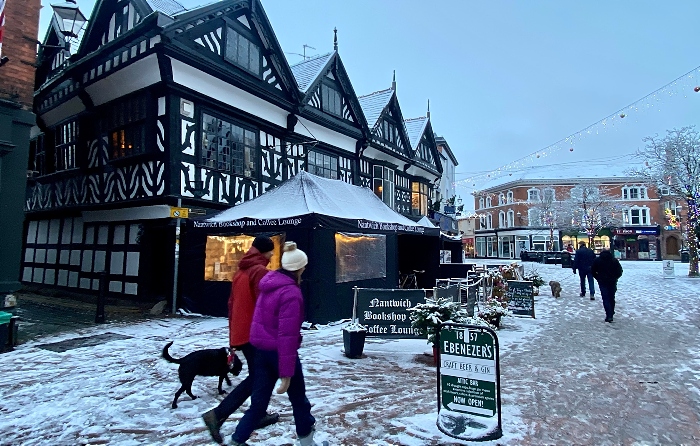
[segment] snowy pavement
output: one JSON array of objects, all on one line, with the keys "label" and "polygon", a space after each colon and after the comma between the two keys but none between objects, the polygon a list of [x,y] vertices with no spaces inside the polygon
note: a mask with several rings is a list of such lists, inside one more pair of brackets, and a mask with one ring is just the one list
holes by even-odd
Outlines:
[{"label": "snowy pavement", "polygon": [[[661,262],[623,262],[625,272],[619,284],[615,323],[606,325],[599,295],[594,302],[578,296],[578,277],[557,265],[526,264],[526,270],[536,268],[546,281],[559,280],[563,286],[562,298],[554,299],[545,286],[536,302],[536,318],[505,318],[499,336],[501,351],[503,438],[484,445],[656,445],[700,444],[700,312],[700,281],[684,277],[688,266],[676,264],[676,279],[662,279]],[[178,384],[177,366],[160,359],[161,349],[169,339],[175,342],[169,351],[177,358],[196,349],[226,346],[227,326],[225,318],[175,317],[136,323],[107,324],[42,338],[19,346],[15,351],[0,355],[0,444],[27,445],[213,445],[199,415],[219,402],[215,377],[197,377],[192,388],[197,400],[181,395],[178,410],[169,407]],[[364,358],[352,360],[343,356],[340,324],[305,332],[301,353],[313,412],[317,419],[317,440],[327,440],[333,445],[404,445],[409,446],[466,444],[440,433],[436,426],[436,371],[424,340],[367,340]],[[250,445],[294,445],[295,436],[291,408],[285,396],[274,395],[270,407],[283,415],[279,423],[253,434]],[[97,345],[54,351],[39,346],[80,337],[100,336],[104,339]],[[227,440],[243,412],[237,411],[221,429]]]}]

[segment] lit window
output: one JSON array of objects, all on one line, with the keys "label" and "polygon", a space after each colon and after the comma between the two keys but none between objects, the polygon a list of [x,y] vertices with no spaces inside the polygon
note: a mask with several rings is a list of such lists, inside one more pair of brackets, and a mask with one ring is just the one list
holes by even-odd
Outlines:
[{"label": "lit window", "polygon": [[107,112],[102,121],[102,125],[109,135],[110,153],[110,158],[114,159],[121,158],[146,152],[146,128],[147,106],[148,95],[137,95],[110,105]]},{"label": "lit window", "polygon": [[428,211],[428,202],[429,188],[427,184],[416,182],[412,182],[412,213],[415,215],[427,215]]},{"label": "lit window", "polygon": [[394,170],[387,167],[379,166],[374,166],[373,190],[378,197],[388,206],[393,209],[394,207]]}]

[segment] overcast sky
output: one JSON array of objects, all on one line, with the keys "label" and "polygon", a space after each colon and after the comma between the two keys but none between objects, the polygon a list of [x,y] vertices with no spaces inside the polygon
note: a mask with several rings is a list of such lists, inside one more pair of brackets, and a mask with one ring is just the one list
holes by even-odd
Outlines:
[{"label": "overcast sky", "polygon": [[[626,113],[625,118],[594,127],[589,135],[570,144],[574,149],[545,150],[548,146],[597,122],[700,66],[697,19],[700,15],[699,1],[562,1],[381,0],[261,0],[290,65],[302,60],[305,43],[307,56],[330,52],[333,48],[333,28],[338,27],[339,51],[358,96],[389,87],[396,69],[398,98],[405,118],[425,115],[429,99],[434,130],[447,139],[459,162],[457,169],[458,193],[468,200],[470,192],[487,179],[474,177],[475,173],[497,169],[539,150],[548,155],[521,163],[523,167],[549,165],[554,171],[563,163],[591,161],[616,165],[642,145],[642,138],[671,128],[696,124],[700,115],[700,94],[692,90],[700,81],[699,72]],[[43,39],[50,18],[51,8],[43,8],[40,34]],[[88,17],[95,0],[78,0],[79,6]],[[188,8],[204,3],[200,0],[179,0]]]}]

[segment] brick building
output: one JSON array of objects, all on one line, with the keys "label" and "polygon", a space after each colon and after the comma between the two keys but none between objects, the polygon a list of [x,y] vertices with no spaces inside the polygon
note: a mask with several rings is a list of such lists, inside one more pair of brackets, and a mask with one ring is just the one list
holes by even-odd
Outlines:
[{"label": "brick building", "polygon": [[25,192],[27,163],[30,139],[30,130],[36,120],[32,110],[39,14],[41,0],[0,0],[0,16],[4,16],[4,27],[0,18],[0,205],[0,285],[0,296],[19,289],[19,273],[22,245],[23,223],[23,208]]},{"label": "brick building", "polygon": [[570,198],[572,187],[585,182],[594,182],[614,198],[622,213],[621,223],[613,227],[604,228],[595,236],[593,248],[598,252],[603,249],[613,249],[620,259],[651,259],[666,258],[667,247],[678,256],[678,250],[672,250],[680,235],[669,232],[662,233],[662,228],[668,221],[664,212],[664,206],[675,208],[675,204],[660,199],[661,190],[644,184],[638,179],[629,177],[580,178],[560,179],[519,179],[486,188],[474,194],[475,208],[479,218],[475,232],[475,257],[518,258],[522,250],[533,251],[560,251],[570,245],[576,247],[579,241],[589,241],[585,233],[576,234],[560,230],[555,223],[549,224],[543,213],[542,201],[552,200],[552,210],[556,210],[558,204]]}]

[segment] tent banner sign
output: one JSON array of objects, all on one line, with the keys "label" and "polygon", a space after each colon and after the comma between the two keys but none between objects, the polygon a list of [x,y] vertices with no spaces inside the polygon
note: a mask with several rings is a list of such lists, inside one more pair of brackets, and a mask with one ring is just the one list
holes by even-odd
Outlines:
[{"label": "tent banner sign", "polygon": [[489,327],[447,323],[439,327],[437,339],[439,358],[437,371],[438,375],[438,413],[437,426],[442,432],[451,437],[470,441],[494,440],[502,437],[500,386],[499,345],[496,333]]},{"label": "tent banner sign", "polygon": [[305,222],[304,217],[290,217],[288,218],[280,218],[262,219],[248,218],[226,221],[193,221],[194,228],[242,228],[240,229],[255,227],[256,229],[261,228],[267,228],[285,226],[297,226]]},{"label": "tent banner sign", "polygon": [[345,219],[313,214],[297,216],[261,219],[257,218],[244,218],[223,221],[201,220],[195,220],[191,222],[195,228],[221,228],[264,231],[273,228],[278,229],[284,227],[315,227],[319,226],[337,229],[343,231],[356,231],[359,229],[371,232],[425,234],[427,228],[419,225],[407,225],[396,223],[382,222],[360,219]]},{"label": "tent banner sign", "polygon": [[426,338],[417,333],[416,329],[412,328],[408,310],[418,304],[425,303],[426,295],[423,289],[385,289],[357,288],[356,312],[359,323],[367,328],[366,336],[401,339],[415,339]]}]

